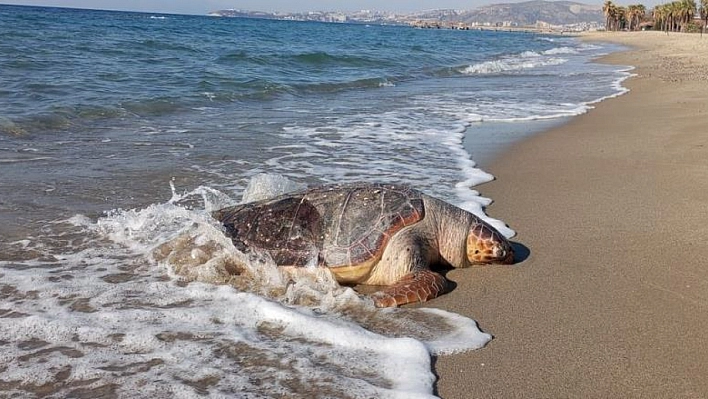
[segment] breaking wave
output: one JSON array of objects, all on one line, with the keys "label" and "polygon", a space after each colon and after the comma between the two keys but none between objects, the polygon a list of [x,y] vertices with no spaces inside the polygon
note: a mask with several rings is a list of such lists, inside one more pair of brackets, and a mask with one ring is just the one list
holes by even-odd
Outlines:
[{"label": "breaking wave", "polygon": [[462,74],[473,75],[498,74],[508,72],[533,69],[548,66],[559,65],[567,62],[568,60],[563,58],[549,57],[544,57],[537,53],[527,52],[515,57],[508,57],[496,60],[492,60],[474,64],[462,69]]}]

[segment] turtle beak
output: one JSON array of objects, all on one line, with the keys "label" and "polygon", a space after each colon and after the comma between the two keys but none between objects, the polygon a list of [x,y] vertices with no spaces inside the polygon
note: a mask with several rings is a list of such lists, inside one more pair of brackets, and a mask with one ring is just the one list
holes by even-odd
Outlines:
[{"label": "turtle beak", "polygon": [[512,264],[514,260],[514,252],[511,246],[506,242],[504,242],[503,245],[496,246],[494,249],[494,254],[495,258],[499,260],[498,262],[502,264]]},{"label": "turtle beak", "polygon": [[501,259],[500,263],[504,265],[509,265],[513,263],[514,263],[514,250],[510,247],[507,249],[501,248],[499,252],[499,259]]}]

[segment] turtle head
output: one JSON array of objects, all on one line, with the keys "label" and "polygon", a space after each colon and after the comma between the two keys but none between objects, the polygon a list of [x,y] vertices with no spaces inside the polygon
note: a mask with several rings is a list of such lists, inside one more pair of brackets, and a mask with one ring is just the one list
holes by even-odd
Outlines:
[{"label": "turtle head", "polygon": [[514,260],[514,251],[509,241],[493,227],[482,221],[478,220],[471,224],[468,233],[466,247],[467,259],[471,265],[496,263],[501,264],[511,264]]}]

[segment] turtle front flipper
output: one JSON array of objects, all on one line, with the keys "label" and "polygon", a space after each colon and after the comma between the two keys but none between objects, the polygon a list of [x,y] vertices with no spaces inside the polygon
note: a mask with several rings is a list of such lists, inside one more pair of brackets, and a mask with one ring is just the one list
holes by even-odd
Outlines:
[{"label": "turtle front flipper", "polygon": [[371,296],[376,307],[393,307],[415,302],[424,302],[434,298],[448,291],[449,284],[446,278],[439,274],[427,269],[410,273],[406,275],[399,281],[387,288],[372,295]]}]

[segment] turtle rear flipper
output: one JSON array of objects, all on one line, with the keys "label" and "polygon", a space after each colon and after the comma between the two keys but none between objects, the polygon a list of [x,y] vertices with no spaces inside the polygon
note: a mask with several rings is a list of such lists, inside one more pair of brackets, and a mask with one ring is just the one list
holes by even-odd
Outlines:
[{"label": "turtle rear flipper", "polygon": [[439,274],[427,269],[407,274],[399,281],[387,288],[372,295],[371,296],[376,307],[393,307],[415,302],[424,302],[434,298],[448,291],[449,289],[449,283],[446,278]]}]

